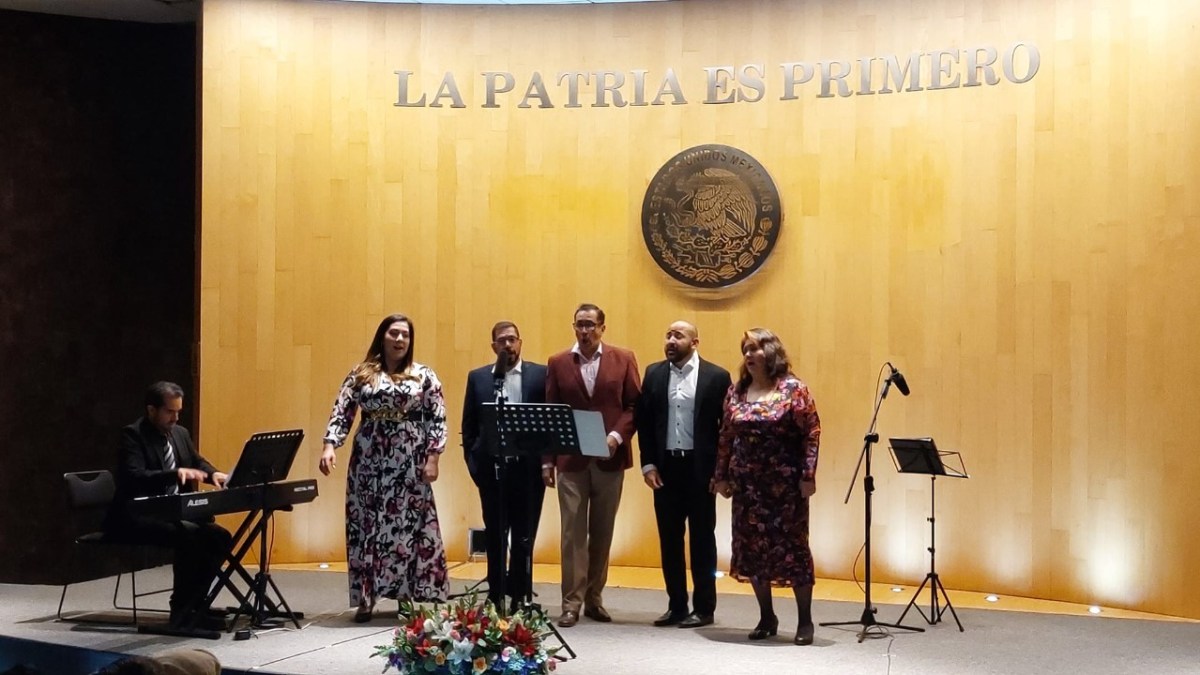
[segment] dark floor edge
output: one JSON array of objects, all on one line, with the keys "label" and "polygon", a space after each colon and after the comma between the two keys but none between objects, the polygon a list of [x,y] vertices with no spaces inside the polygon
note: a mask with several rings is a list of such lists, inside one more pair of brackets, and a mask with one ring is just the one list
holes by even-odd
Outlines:
[{"label": "dark floor edge", "polygon": [[[103,651],[0,635],[0,674],[7,673],[11,670],[46,675],[89,675],[128,655],[115,652]],[[249,671],[222,666],[222,675],[252,675]],[[255,669],[254,675],[284,675]],[[26,671],[20,671],[18,667],[24,667]]]}]

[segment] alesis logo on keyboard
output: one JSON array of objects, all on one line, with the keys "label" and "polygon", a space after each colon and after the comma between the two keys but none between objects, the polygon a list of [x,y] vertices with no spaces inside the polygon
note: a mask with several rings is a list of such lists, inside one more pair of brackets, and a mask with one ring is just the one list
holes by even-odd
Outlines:
[{"label": "alesis logo on keyboard", "polygon": [[309,485],[298,486],[293,488],[293,492],[302,492],[315,491],[316,487],[314,483]]},{"label": "alesis logo on keyboard", "polygon": [[207,505],[209,502],[209,498],[190,498],[186,504],[187,507],[191,507]]}]

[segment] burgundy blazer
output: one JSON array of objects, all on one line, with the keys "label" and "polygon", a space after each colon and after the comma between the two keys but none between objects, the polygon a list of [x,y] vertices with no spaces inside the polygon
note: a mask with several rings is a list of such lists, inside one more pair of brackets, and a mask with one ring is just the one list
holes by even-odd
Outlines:
[{"label": "burgundy blazer", "polygon": [[[588,395],[575,355],[569,349],[554,355],[548,360],[546,382],[546,403],[565,403],[578,410],[599,411],[603,416],[606,434],[615,431],[624,439],[611,459],[598,460],[598,467],[605,471],[617,471],[627,469],[632,466],[631,442],[636,430],[634,415],[641,388],[639,369],[633,352],[604,343],[593,395]],[[586,469],[589,457],[564,455],[556,458],[551,456],[543,457],[543,463],[555,463],[558,471],[577,471]]]}]

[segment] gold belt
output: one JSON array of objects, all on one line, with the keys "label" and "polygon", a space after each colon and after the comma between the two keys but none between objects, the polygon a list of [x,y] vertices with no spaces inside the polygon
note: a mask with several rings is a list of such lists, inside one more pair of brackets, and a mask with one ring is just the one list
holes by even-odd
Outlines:
[{"label": "gold belt", "polygon": [[364,411],[364,417],[369,421],[378,421],[382,420],[398,422],[405,421],[410,418],[408,411],[393,409],[382,409],[380,410]]}]

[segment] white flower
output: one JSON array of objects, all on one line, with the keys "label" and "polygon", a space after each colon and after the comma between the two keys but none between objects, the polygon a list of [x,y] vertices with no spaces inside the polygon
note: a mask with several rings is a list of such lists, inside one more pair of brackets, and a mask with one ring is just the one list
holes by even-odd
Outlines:
[{"label": "white flower", "polygon": [[461,640],[452,640],[452,650],[450,656],[451,661],[457,663],[471,661],[471,655],[474,645],[470,639],[465,639]]}]

